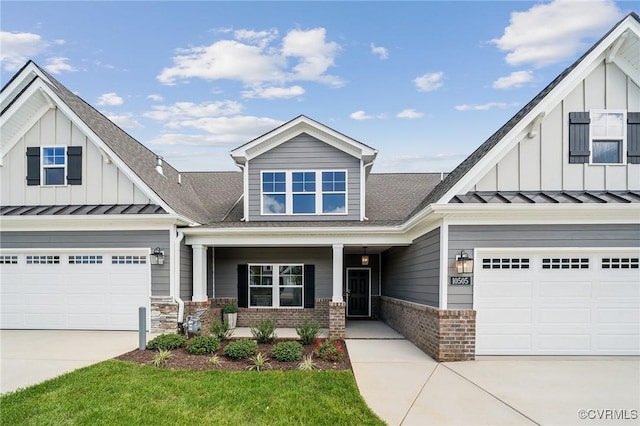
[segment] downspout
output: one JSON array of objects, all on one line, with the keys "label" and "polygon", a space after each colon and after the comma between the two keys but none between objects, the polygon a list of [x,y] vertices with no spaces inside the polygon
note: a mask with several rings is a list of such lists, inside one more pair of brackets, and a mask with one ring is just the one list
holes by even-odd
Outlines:
[{"label": "downspout", "polygon": [[[177,320],[178,324],[183,323],[184,313],[184,301],[180,297],[180,256],[176,255],[174,258],[175,283],[174,298],[178,305],[178,313]],[[175,253],[179,253],[181,247],[181,243],[184,238],[184,233],[177,231],[177,237],[175,243]]]},{"label": "downspout", "polygon": [[[365,165],[362,161],[363,167],[362,165],[361,195],[362,193],[361,201],[363,204],[367,204],[365,203],[366,197],[366,170],[367,168],[372,166],[374,162],[374,160],[366,164]],[[362,216],[362,220],[367,221],[368,221],[368,219],[364,213],[364,206],[362,209],[363,213]]]}]

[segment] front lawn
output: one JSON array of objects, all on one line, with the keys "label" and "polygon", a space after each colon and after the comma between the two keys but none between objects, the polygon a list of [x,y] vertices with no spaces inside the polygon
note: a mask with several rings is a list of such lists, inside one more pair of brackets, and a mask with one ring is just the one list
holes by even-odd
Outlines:
[{"label": "front lawn", "polygon": [[381,425],[385,424],[370,411],[358,392],[353,375],[350,371],[334,371],[312,372],[291,371],[243,372],[172,370],[162,369],[114,360],[110,360],[62,376],[38,385],[0,397],[0,418],[3,425],[56,425],[95,424],[108,425],[123,424],[138,425],[179,424],[324,425]]}]

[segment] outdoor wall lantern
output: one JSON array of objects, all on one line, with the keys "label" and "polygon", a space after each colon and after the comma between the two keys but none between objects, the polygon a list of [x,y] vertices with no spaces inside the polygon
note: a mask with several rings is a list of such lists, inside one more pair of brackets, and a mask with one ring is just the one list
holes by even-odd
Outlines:
[{"label": "outdoor wall lantern", "polygon": [[460,254],[456,256],[456,269],[458,274],[468,274],[473,273],[473,258],[471,258],[465,250],[462,250]]},{"label": "outdoor wall lantern", "polygon": [[164,263],[164,252],[159,248],[161,247],[156,247],[151,254],[150,258],[151,264],[156,265],[163,265]]},{"label": "outdoor wall lantern", "polygon": [[366,253],[366,247],[365,245],[363,254],[361,257],[361,265],[364,266],[368,266],[369,264],[369,257]]}]

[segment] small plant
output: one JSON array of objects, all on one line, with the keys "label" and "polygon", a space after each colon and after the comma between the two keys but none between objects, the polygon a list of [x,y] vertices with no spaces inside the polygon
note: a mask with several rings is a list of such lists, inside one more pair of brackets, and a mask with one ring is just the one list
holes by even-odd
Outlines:
[{"label": "small plant", "polygon": [[216,336],[197,336],[190,339],[187,343],[186,349],[190,353],[196,355],[202,355],[212,353],[216,351],[220,348],[220,342]]},{"label": "small plant", "polygon": [[260,371],[265,369],[266,367],[271,368],[271,366],[268,362],[269,359],[265,357],[263,353],[259,352],[258,354],[250,358],[251,364],[247,368],[247,370],[254,371]]},{"label": "small plant", "polygon": [[186,340],[184,336],[176,334],[162,334],[149,341],[147,345],[147,349],[154,350],[171,350],[176,349],[181,347],[185,345]]},{"label": "small plant", "polygon": [[316,339],[316,343],[314,349],[314,354],[321,359],[325,361],[336,362],[340,362],[344,359],[345,353],[344,349],[341,343],[337,341],[333,340]]},{"label": "small plant", "polygon": [[312,354],[309,355],[304,357],[302,362],[298,365],[298,370],[303,371],[312,371],[318,369],[318,368],[317,364],[313,360]]},{"label": "small plant", "polygon": [[250,329],[253,336],[259,343],[272,343],[275,339],[277,337],[275,332],[277,320],[265,319],[261,321],[255,326],[252,326]]},{"label": "small plant", "polygon": [[244,339],[240,339],[230,343],[224,348],[223,354],[233,359],[243,359],[248,358],[254,355],[257,351],[258,346],[255,340]]},{"label": "small plant", "polygon": [[301,340],[303,345],[309,345],[313,343],[315,338],[317,337],[321,329],[319,323],[316,321],[305,318],[303,322],[299,325],[295,327],[297,333]]},{"label": "small plant", "polygon": [[218,355],[214,355],[208,359],[209,364],[210,364],[217,367],[221,365],[222,364],[222,360],[220,359]]},{"label": "small plant", "polygon": [[299,361],[302,357],[302,346],[299,342],[289,341],[287,342],[281,342],[276,344],[271,353],[271,356],[276,360],[282,362],[288,362]]},{"label": "small plant", "polygon": [[230,313],[237,313],[238,311],[238,309],[236,305],[232,303],[227,303],[229,304],[224,305],[223,309],[223,313],[229,314]]},{"label": "small plant", "polygon": [[159,367],[164,366],[173,355],[170,350],[168,350],[160,349],[156,355],[154,357],[151,362],[155,367]]},{"label": "small plant", "polygon": [[211,324],[210,329],[211,333],[215,336],[221,341],[225,341],[229,339],[233,335],[234,331],[233,329],[230,329],[228,321],[213,320]]}]

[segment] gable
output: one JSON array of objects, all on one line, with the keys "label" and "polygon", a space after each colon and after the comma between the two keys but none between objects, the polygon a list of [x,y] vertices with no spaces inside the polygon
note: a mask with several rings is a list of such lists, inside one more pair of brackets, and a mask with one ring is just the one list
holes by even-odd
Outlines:
[{"label": "gable", "polygon": [[640,164],[630,164],[626,161],[622,164],[611,165],[583,163],[575,164],[570,159],[570,132],[569,115],[574,112],[587,112],[597,110],[622,111],[640,111],[640,89],[629,75],[625,74],[615,63],[608,63],[603,59],[592,72],[576,84],[575,88],[552,109],[508,152],[483,176],[479,177],[476,183],[470,187],[469,191],[596,191],[603,190],[620,191],[640,189]]},{"label": "gable", "polygon": [[[154,204],[153,200],[128,178],[72,121],[56,108],[46,110],[24,134],[16,136],[16,141],[3,158],[3,165],[0,169],[0,187],[2,191],[0,201],[3,206],[44,205],[124,204]],[[28,148],[34,149],[39,155],[42,147],[60,147],[66,151],[68,147],[78,147],[80,158],[79,163],[81,180],[72,185],[42,186],[40,181],[33,185],[27,185],[28,165],[26,155]]]}]

